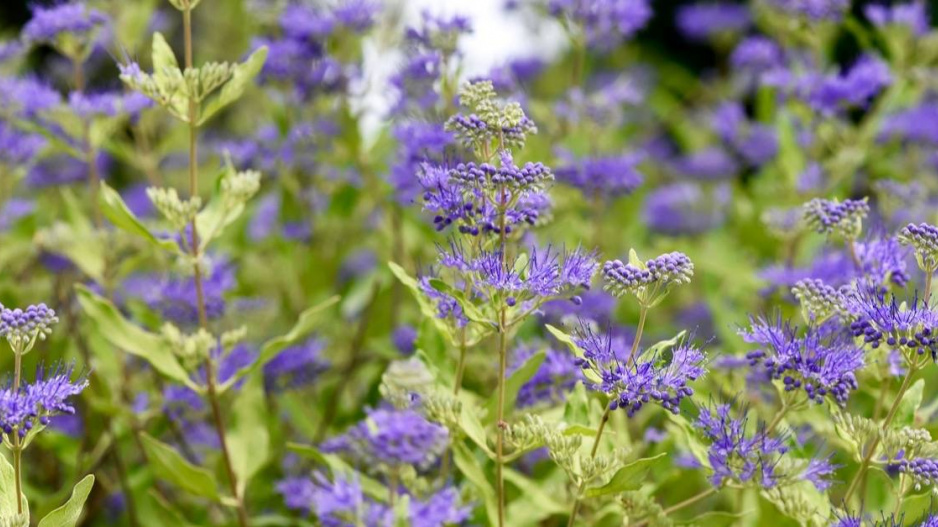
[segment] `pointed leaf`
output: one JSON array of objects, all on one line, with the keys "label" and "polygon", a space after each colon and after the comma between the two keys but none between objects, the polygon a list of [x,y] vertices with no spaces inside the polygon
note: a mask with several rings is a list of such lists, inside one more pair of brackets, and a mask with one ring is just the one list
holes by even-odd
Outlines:
[{"label": "pointed leaf", "polygon": [[586,497],[593,497],[620,493],[626,491],[639,489],[644,482],[648,471],[650,470],[652,466],[662,460],[666,455],[666,453],[661,453],[656,456],[648,458],[639,459],[624,466],[615,473],[608,483],[600,487],[595,487],[586,490]]},{"label": "pointed leaf", "polygon": [[63,505],[47,514],[39,523],[37,527],[74,527],[80,518],[84,504],[88,497],[93,487],[95,479],[94,475],[89,474],[82,479],[73,489],[69,500]]},{"label": "pointed leaf", "polygon": [[464,444],[460,442],[453,445],[453,452],[455,465],[470,483],[474,485],[478,491],[482,499],[488,518],[490,525],[494,525],[497,520],[497,504],[495,491],[478,460],[472,454]]},{"label": "pointed leaf", "polygon": [[265,63],[268,51],[267,46],[262,46],[253,52],[244,63],[239,64],[235,67],[231,77],[222,88],[218,96],[213,98],[206,104],[198,121],[199,126],[203,124],[220,110],[240,97],[248,85],[259,72]]},{"label": "pointed leaf", "polygon": [[151,333],[126,320],[115,306],[109,301],[99,296],[83,285],[75,285],[79,303],[85,313],[97,326],[102,336],[112,344],[132,354],[143,358],[162,374],[197,391],[201,391],[200,387],[193,382],[186,371],[159,336]]},{"label": "pointed leaf", "polygon": [[228,444],[231,455],[233,468],[237,477],[239,494],[243,496],[248,483],[267,462],[270,448],[270,438],[266,422],[264,418],[267,414],[266,401],[264,394],[262,375],[254,375],[243,385],[232,406],[234,425],[228,436]]},{"label": "pointed leaf", "polygon": [[157,476],[173,484],[190,493],[216,500],[220,498],[213,474],[205,469],[191,464],[180,454],[170,446],[159,441],[146,433],[142,433],[141,438],[143,446],[146,451],[150,464]]},{"label": "pointed leaf", "polygon": [[102,182],[100,191],[99,204],[104,215],[117,227],[131,234],[135,235],[160,248],[172,252],[180,252],[179,246],[174,240],[156,238],[139,220],[127,206],[119,194],[104,182]]}]

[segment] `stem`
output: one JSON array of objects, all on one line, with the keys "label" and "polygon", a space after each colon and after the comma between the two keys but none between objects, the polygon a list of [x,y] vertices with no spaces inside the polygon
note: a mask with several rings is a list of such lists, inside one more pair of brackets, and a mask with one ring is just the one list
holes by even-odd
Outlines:
[{"label": "stem", "polygon": [[[225,426],[221,411],[215,378],[216,374],[213,358],[211,352],[206,356],[204,364],[207,387],[207,395],[211,406],[214,425],[218,435],[229,484],[235,502],[239,524],[243,527],[250,525],[243,498],[238,489],[238,484],[227,442]],[[193,259],[194,282],[195,286],[200,327],[207,330],[208,324],[200,259],[200,249],[196,217],[191,221],[191,252]],[[190,198],[198,197],[197,134],[197,102],[190,98],[188,112],[189,144],[189,184]],[[191,7],[187,5],[183,12],[185,59],[186,70],[193,68],[192,44]]]},{"label": "stem", "polygon": [[[857,473],[854,477],[845,494],[843,500],[845,502],[851,498],[868,466],[881,440],[882,435],[878,433],[863,459],[860,467]],[[895,399],[882,425],[881,429],[884,433],[895,416],[904,394],[910,384],[916,370],[914,366],[910,365],[909,371],[904,379]]]},{"label": "stem", "polygon": [[[506,334],[507,329],[505,299],[499,299],[502,303],[499,311],[498,338],[499,371],[498,386],[498,402],[496,423],[497,431],[496,451],[497,455],[496,466],[498,514],[498,527],[505,527],[505,502],[503,473],[504,455],[504,434],[505,426],[504,417],[505,389],[507,365]],[[499,238],[500,250],[500,265],[504,266],[506,261],[506,213],[505,209],[506,193],[504,187],[501,191],[503,202],[499,204],[500,218]]]},{"label": "stem", "polygon": [[506,338],[506,330],[505,325],[506,311],[503,306],[500,311],[500,317],[498,343],[499,365],[498,398],[497,417],[496,421],[497,433],[497,454],[496,469],[498,504],[498,527],[505,527],[505,504],[503,470],[504,458],[504,431],[505,427],[504,416],[505,388],[507,365]]},{"label": "stem", "polygon": [[[607,404],[607,407],[601,419],[601,422],[596,434],[590,454],[591,458],[595,458],[605,426],[610,417],[611,411]],[[580,483],[571,513],[568,522],[568,527],[572,527],[574,523],[581,505],[580,494],[581,496],[586,484],[585,480]]]},{"label": "stem", "polygon": [[[701,492],[674,505],[663,510],[662,513],[665,516],[691,505],[712,495],[719,491],[720,489],[716,487],[711,487],[706,490]],[[643,527],[648,524],[648,520],[645,520],[635,525],[635,527]]]},{"label": "stem", "polygon": [[461,387],[464,374],[467,353],[466,332],[466,327],[464,326],[460,331],[460,352],[454,385],[453,393],[454,397],[458,397],[458,394]]},{"label": "stem", "polygon": [[771,434],[787,413],[791,407],[788,402],[783,400],[781,409],[777,412],[775,416],[768,426],[766,427],[765,432],[766,435]]},{"label": "stem", "polygon": [[[22,493],[22,485],[21,481],[22,477],[21,463],[22,449],[20,443],[19,428],[15,428],[12,433],[13,449],[12,448],[15,480],[15,488],[17,503],[17,510],[18,514],[23,514]],[[15,361],[15,369],[13,391],[15,393],[19,391],[21,381],[22,357],[22,348],[18,346],[14,349]]]},{"label": "stem", "polygon": [[643,305],[641,308],[640,313],[639,321],[636,334],[634,338],[629,357],[629,361],[635,362],[635,356],[637,352],[643,332],[647,314],[647,307]]},{"label": "stem", "polygon": [[83,66],[81,60],[74,58],[72,61],[72,67],[74,90],[80,92],[84,91],[85,86],[85,82],[83,70]]},{"label": "stem", "polygon": [[855,242],[852,240],[847,240],[846,245],[851,259],[857,269],[858,270],[862,271],[863,268],[861,263],[856,252]]},{"label": "stem", "polygon": [[926,273],[924,291],[924,303],[927,308],[930,300],[931,289],[932,283],[932,279],[934,271],[929,269]]},{"label": "stem", "polygon": [[397,468],[392,468],[389,478],[389,484],[388,488],[389,494],[389,507],[393,515],[397,499],[398,481],[399,477]]},{"label": "stem", "polygon": [[598,249],[601,245],[602,239],[604,211],[604,206],[603,198],[600,192],[596,191],[593,197],[593,209],[592,214],[593,226],[592,224],[593,247]]}]

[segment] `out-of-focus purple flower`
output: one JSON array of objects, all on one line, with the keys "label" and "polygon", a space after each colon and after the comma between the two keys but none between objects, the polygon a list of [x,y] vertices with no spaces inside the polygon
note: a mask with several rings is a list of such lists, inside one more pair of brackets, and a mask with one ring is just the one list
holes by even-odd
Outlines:
[{"label": "out-of-focus purple flower", "polygon": [[815,110],[828,115],[836,113],[844,108],[857,107],[865,107],[867,103],[892,83],[892,74],[887,64],[880,58],[870,55],[863,55],[845,72],[823,76],[815,75],[806,77],[803,88],[805,101]]},{"label": "out-of-focus purple flower", "polygon": [[718,107],[713,116],[713,127],[720,137],[750,165],[759,166],[771,160],[776,155],[778,148],[778,143],[775,131],[764,125],[749,122],[740,103],[728,102]]},{"label": "out-of-focus purple flower", "polygon": [[143,184],[136,184],[128,187],[121,192],[121,196],[127,206],[136,217],[141,218],[147,218],[154,217],[156,211],[152,202],[146,192],[147,185]]},{"label": "out-of-focus purple flower", "polygon": [[32,17],[23,28],[21,37],[29,44],[57,44],[60,39],[70,38],[75,39],[85,39],[94,38],[94,34],[109,23],[109,18],[103,13],[80,2],[62,4],[47,8],[37,5],[33,7]]},{"label": "out-of-focus purple flower", "polygon": [[[522,408],[534,406],[545,403],[554,404],[564,401],[567,393],[572,390],[580,376],[579,371],[572,354],[565,350],[557,350],[550,348],[544,348],[545,357],[543,362],[533,376],[520,388],[517,398],[517,407]],[[533,355],[542,348],[534,345],[522,345],[514,350],[512,361],[509,371],[514,372],[519,368]]]},{"label": "out-of-focus purple flower", "polygon": [[31,214],[35,209],[35,203],[31,200],[19,198],[12,198],[0,204],[0,232],[6,231],[17,222],[21,219]]},{"label": "out-of-focus purple flower", "polygon": [[628,154],[612,156],[576,158],[571,154],[563,152],[562,156],[565,160],[565,164],[555,170],[555,174],[558,180],[580,189],[588,197],[596,196],[605,199],[613,198],[631,193],[643,182],[643,175],[635,168],[642,161],[642,156],[635,154]]},{"label": "out-of-focus purple flower", "polygon": [[[63,155],[58,155],[43,159],[33,166],[28,173],[24,181],[27,187],[36,189],[85,182],[88,178],[88,168],[85,162]],[[113,160],[104,153],[99,153],[96,162],[99,174],[105,179]]]},{"label": "out-of-focus purple flower", "polygon": [[610,49],[623,40],[630,38],[647,24],[652,16],[652,8],[646,0],[548,0],[548,12],[565,23],[574,25],[583,31],[590,46],[602,50]]},{"label": "out-of-focus purple flower", "polygon": [[402,324],[395,328],[392,334],[392,341],[396,349],[403,355],[409,356],[414,353],[416,340],[418,335],[416,329],[412,326],[406,324]]},{"label": "out-of-focus purple flower", "polygon": [[[165,319],[181,324],[194,325],[198,323],[198,305],[194,283],[194,278],[170,278],[159,282],[160,294],[151,300],[150,307],[159,311]],[[226,307],[224,296],[234,287],[235,281],[234,270],[232,266],[224,262],[219,262],[212,268],[211,272],[204,277],[202,285],[206,314],[209,319],[215,319],[224,315]]]},{"label": "out-of-focus purple flower", "polygon": [[432,465],[446,449],[449,442],[448,429],[427,421],[424,417],[412,410],[399,410],[377,409],[369,412],[367,418],[352,427],[343,434],[323,443],[320,448],[326,452],[342,452],[365,466],[375,467],[379,464],[395,465],[411,465],[425,469]]},{"label": "out-of-focus purple flower", "polygon": [[37,155],[46,146],[46,140],[39,135],[21,131],[4,121],[0,120],[0,165],[7,167],[3,170],[9,173],[32,163]]},{"label": "out-of-focus purple flower", "polygon": [[726,209],[730,202],[730,188],[724,184],[712,189],[705,189],[695,182],[679,182],[659,187],[646,195],[642,217],[649,229],[657,233],[675,236],[697,234],[720,227],[726,219]]},{"label": "out-of-focus purple flower", "polygon": [[731,179],[739,172],[739,166],[735,161],[725,150],[715,147],[711,147],[688,154],[676,160],[671,163],[672,169],[680,175],[688,178],[706,181],[711,181]]},{"label": "out-of-focus purple flower", "polygon": [[906,3],[893,5],[877,4],[871,4],[865,5],[863,11],[866,17],[877,27],[899,26],[904,27],[911,31],[914,36],[923,36],[930,30],[930,23],[927,9],[925,3],[920,0],[916,0]]},{"label": "out-of-focus purple flower", "polygon": [[770,3],[780,9],[790,14],[803,16],[814,21],[834,21],[840,19],[850,7],[850,0],[770,0]]},{"label": "out-of-focus purple flower", "polygon": [[783,62],[783,52],[779,45],[770,39],[762,36],[753,36],[742,39],[732,53],[730,61],[734,69],[750,75],[760,75],[765,72],[781,66]]},{"label": "out-of-focus purple flower", "polygon": [[682,6],[678,9],[676,20],[677,26],[686,37],[693,40],[704,40],[728,33],[736,33],[744,31],[751,25],[752,21],[748,8],[744,5],[719,3],[702,3]]},{"label": "out-of-focus purple flower", "polygon": [[921,144],[930,146],[938,144],[938,104],[931,102],[925,102],[917,106],[896,112],[886,117],[880,127],[880,140],[897,139],[907,142]]},{"label": "out-of-focus purple flower", "polygon": [[[421,174],[429,164],[443,163],[444,153],[448,148],[454,147],[454,139],[451,133],[446,131],[440,123],[414,121],[394,125],[393,134],[398,143],[398,154],[395,163],[390,167],[389,178],[395,189],[398,203],[407,204],[412,203],[421,192],[426,176]],[[445,180],[438,183],[445,184]]]},{"label": "out-of-focus purple flower", "polygon": [[60,104],[62,99],[60,94],[47,84],[34,77],[0,77],[0,113],[26,118],[35,117],[38,113]]},{"label": "out-of-focus purple flower", "polygon": [[322,356],[322,351],[325,347],[325,341],[314,337],[286,348],[264,365],[264,372],[265,384],[268,391],[272,391],[295,388],[310,385],[324,372],[330,367],[330,362]]}]

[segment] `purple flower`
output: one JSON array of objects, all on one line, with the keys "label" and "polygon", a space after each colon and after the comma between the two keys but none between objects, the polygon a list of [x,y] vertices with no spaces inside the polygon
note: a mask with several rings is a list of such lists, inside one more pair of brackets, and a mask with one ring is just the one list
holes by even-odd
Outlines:
[{"label": "purple flower", "polygon": [[5,121],[0,121],[0,164],[6,165],[5,171],[9,172],[31,164],[39,153],[46,145],[46,141],[42,136],[18,130]]},{"label": "purple flower", "polygon": [[686,37],[693,40],[704,40],[728,33],[736,33],[744,31],[751,25],[752,21],[748,8],[744,5],[716,3],[711,4],[704,3],[681,6],[678,10],[676,17],[677,26]]},{"label": "purple flower", "polygon": [[778,482],[780,475],[776,473],[776,465],[780,457],[789,450],[782,439],[768,434],[763,427],[753,433],[747,430],[748,418],[746,409],[742,411],[743,417],[734,419],[731,415],[730,404],[721,404],[710,408],[701,408],[695,425],[711,443],[708,453],[708,462],[713,472],[710,478],[712,484],[719,487],[728,482],[736,482],[743,484],[751,482],[761,488],[773,488]]},{"label": "purple flower", "polygon": [[37,339],[45,339],[52,331],[51,327],[59,321],[54,310],[47,307],[44,303],[30,305],[26,309],[14,308],[7,308],[0,304],[0,338],[5,338],[14,349],[19,349],[20,354],[27,351]]},{"label": "purple flower", "polygon": [[807,103],[817,111],[827,115],[832,115],[845,108],[856,107],[863,107],[872,99],[892,83],[892,75],[887,64],[880,58],[869,55],[863,55],[845,72],[823,76],[817,75],[810,75],[804,78],[803,94]]},{"label": "purple flower", "polygon": [[928,146],[938,144],[938,104],[931,102],[923,102],[917,106],[907,109],[898,111],[886,117],[880,127],[880,140],[898,139],[906,142]]},{"label": "purple flower", "polygon": [[409,355],[413,354],[418,334],[416,329],[409,325],[404,324],[400,325],[393,331],[391,339],[396,349],[403,355]]},{"label": "purple flower", "polygon": [[87,378],[82,375],[72,381],[73,367],[56,364],[53,368],[46,370],[40,366],[37,371],[35,383],[23,383],[16,391],[12,386],[0,391],[0,429],[7,434],[11,434],[15,429],[22,438],[38,422],[44,425],[49,423],[49,418],[55,415],[75,413],[75,409],[68,399],[82,392],[88,385]]},{"label": "purple flower", "polygon": [[927,350],[934,358],[938,353],[938,341],[935,337],[938,324],[938,315],[922,300],[915,297],[904,302],[893,294],[888,294],[880,285],[869,283],[858,283],[851,289],[846,291],[846,307],[854,318],[850,325],[850,330],[855,337],[863,337],[864,343],[875,349],[884,342],[891,348],[900,350],[908,354],[915,353],[922,356]]},{"label": "purple flower", "polygon": [[94,38],[94,33],[109,23],[108,17],[100,11],[90,8],[82,2],[62,4],[47,8],[38,5],[34,6],[31,20],[23,27],[22,38],[29,44],[57,44],[61,36],[82,39]]},{"label": "purple flower", "polygon": [[783,59],[783,53],[778,44],[768,38],[760,36],[751,36],[741,41],[734,50],[730,58],[731,63],[735,69],[750,73],[759,74],[782,65]]},{"label": "purple flower", "polygon": [[0,111],[24,118],[33,118],[40,112],[56,106],[61,103],[61,95],[54,89],[45,83],[33,77],[0,77]]},{"label": "purple flower", "polygon": [[695,392],[688,384],[706,373],[704,366],[705,354],[688,342],[679,343],[668,352],[638,353],[633,357],[625,339],[613,336],[609,330],[598,334],[585,325],[579,328],[575,337],[576,344],[583,352],[583,357],[576,359],[576,363],[584,372],[594,389],[604,392],[610,397],[609,409],[623,408],[631,418],[649,401],[653,401],[672,413],[678,414],[681,401]]},{"label": "purple flower", "polygon": [[680,175],[687,178],[708,181],[723,180],[733,178],[739,170],[738,165],[728,153],[720,148],[713,147],[691,153],[672,162],[672,169]]},{"label": "purple flower", "polygon": [[790,14],[803,16],[814,21],[830,21],[840,19],[850,7],[850,0],[771,0],[771,4],[784,11]]},{"label": "purple flower", "polygon": [[862,227],[862,220],[866,217],[870,210],[866,199],[858,200],[849,199],[841,201],[816,198],[803,205],[804,216],[808,226],[820,234],[830,235],[836,233],[848,238],[856,238]]},{"label": "purple flower", "polygon": [[[574,386],[579,378],[579,370],[572,355],[565,350],[556,350],[552,348],[544,348],[545,356],[544,361],[532,377],[519,390],[517,400],[517,407],[524,408],[544,404],[554,404],[564,401],[566,395]],[[534,345],[522,345],[515,349],[512,355],[512,363],[509,369],[509,375],[522,366],[527,360],[542,348]]]},{"label": "purple flower", "polygon": [[[159,289],[159,293],[151,297],[148,302],[151,308],[158,310],[165,319],[179,324],[194,325],[198,323],[198,305],[193,277],[157,280],[156,284]],[[226,303],[224,297],[235,285],[234,268],[225,262],[220,262],[214,265],[209,275],[203,277],[202,286],[207,318],[216,319],[224,315],[226,308]]]},{"label": "purple flower", "polygon": [[763,318],[753,318],[749,330],[740,330],[740,334],[746,342],[761,345],[760,349],[747,353],[752,368],[761,365],[772,379],[782,380],[787,392],[804,389],[808,399],[821,404],[828,395],[841,406],[845,405],[850,392],[858,388],[856,372],[864,367],[864,352],[842,334],[830,334],[822,329],[810,326],[801,334],[798,328],[778,318],[772,323]]},{"label": "purple flower", "polygon": [[925,3],[920,0],[916,0],[907,3],[894,5],[870,4],[864,6],[863,13],[876,27],[903,26],[916,36],[922,36],[928,33],[930,26],[929,17]]},{"label": "purple flower", "polygon": [[607,199],[615,198],[619,196],[630,194],[643,182],[643,175],[635,168],[642,160],[642,155],[628,154],[613,156],[575,158],[566,152],[564,156],[566,164],[556,170],[556,179],[580,189],[588,197],[598,196]]},{"label": "purple flower", "polygon": [[391,465],[413,465],[423,469],[430,467],[446,449],[449,443],[448,429],[427,421],[424,417],[412,410],[399,410],[377,409],[370,411],[367,418],[352,427],[343,434],[325,442],[320,446],[324,452],[342,452],[366,466],[376,467],[380,463]]},{"label": "purple flower", "polygon": [[685,254],[677,252],[663,254],[640,265],[631,263],[625,264],[620,260],[614,260],[608,261],[603,264],[602,272],[605,284],[604,289],[615,296],[620,297],[628,293],[634,294],[644,302],[651,303],[654,299],[645,297],[646,293],[655,297],[666,292],[668,287],[689,283],[694,273],[694,264]]},{"label": "purple flower", "polygon": [[610,49],[623,40],[630,38],[647,24],[653,13],[647,0],[548,0],[548,10],[551,15],[566,23],[574,24],[582,29],[590,46],[602,50]]},{"label": "purple flower", "polygon": [[0,232],[6,231],[20,220],[32,214],[35,209],[35,204],[33,201],[19,198],[11,198],[0,205]]},{"label": "purple flower", "polygon": [[330,362],[322,356],[322,351],[325,347],[325,341],[314,337],[284,349],[263,366],[265,385],[268,391],[273,391],[296,388],[312,384],[324,372],[330,367]]},{"label": "purple flower", "polygon": [[711,189],[705,189],[695,182],[679,182],[658,187],[646,196],[642,216],[649,229],[657,233],[674,236],[699,234],[719,227],[726,220],[726,207],[730,201],[730,190],[728,186],[721,185]]}]

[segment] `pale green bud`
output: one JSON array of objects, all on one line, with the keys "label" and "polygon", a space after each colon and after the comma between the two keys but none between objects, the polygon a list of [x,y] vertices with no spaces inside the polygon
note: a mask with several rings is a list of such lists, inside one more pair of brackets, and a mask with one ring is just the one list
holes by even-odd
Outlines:
[{"label": "pale green bud", "polygon": [[175,189],[171,188],[149,187],[146,192],[148,196],[153,204],[170,223],[175,230],[182,230],[193,221],[201,208],[202,202],[200,197],[194,196],[187,200],[182,200]]}]

